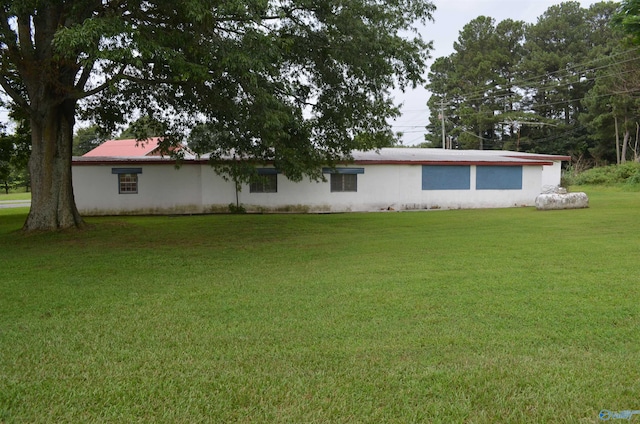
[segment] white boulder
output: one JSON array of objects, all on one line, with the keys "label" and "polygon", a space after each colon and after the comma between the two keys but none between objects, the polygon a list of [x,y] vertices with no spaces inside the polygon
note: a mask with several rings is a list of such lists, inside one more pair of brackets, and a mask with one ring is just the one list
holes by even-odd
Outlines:
[{"label": "white boulder", "polygon": [[546,185],[542,187],[541,193],[544,194],[566,194],[567,192],[566,188],[560,187],[561,186],[550,185]]},{"label": "white boulder", "polygon": [[535,205],[538,210],[550,210],[571,209],[588,208],[588,202],[589,204],[588,196],[582,192],[576,192],[574,193],[544,193],[537,196],[535,200]]}]

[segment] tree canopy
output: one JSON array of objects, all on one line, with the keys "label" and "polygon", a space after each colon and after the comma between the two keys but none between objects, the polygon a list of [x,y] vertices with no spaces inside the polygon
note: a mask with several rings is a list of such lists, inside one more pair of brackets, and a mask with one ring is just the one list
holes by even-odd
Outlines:
[{"label": "tree canopy", "polygon": [[73,131],[76,116],[98,125],[105,134],[141,115],[164,124],[163,147],[182,141],[192,127],[205,125],[214,136],[210,142],[214,158],[233,153],[273,162],[288,178],[319,177],[319,164],[332,163],[357,148],[371,148],[390,143],[394,137],[386,120],[399,114],[390,93],[393,87],[403,89],[421,83],[430,46],[413,27],[430,19],[435,6],[428,0],[328,0],[316,3],[305,0],[238,0],[177,2],[164,0],[4,0],[0,2],[0,88],[31,118],[32,150],[30,165],[32,181],[32,207],[24,229],[30,230],[72,227],[82,223],[74,204],[70,173]]},{"label": "tree canopy", "polygon": [[443,130],[440,117],[443,109],[446,117],[444,129],[457,148],[511,149],[532,152],[571,155],[575,162],[587,161],[593,164],[619,163],[638,155],[638,150],[629,148],[631,139],[640,125],[640,105],[636,99],[640,86],[639,73],[635,71],[640,60],[640,50],[628,40],[637,43],[640,38],[640,0],[627,0],[620,4],[602,1],[584,9],[577,1],[569,1],[549,7],[533,24],[509,20],[497,23],[491,18],[480,16],[464,26],[450,56],[436,59],[430,70],[428,88],[434,93],[429,105],[432,118],[429,126],[431,145],[439,146]]}]

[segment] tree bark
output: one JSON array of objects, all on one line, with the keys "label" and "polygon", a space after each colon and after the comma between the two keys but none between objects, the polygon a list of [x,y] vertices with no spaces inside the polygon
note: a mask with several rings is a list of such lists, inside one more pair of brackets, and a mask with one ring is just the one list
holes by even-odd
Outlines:
[{"label": "tree bark", "polygon": [[618,122],[617,117],[614,116],[615,130],[616,153],[617,166],[618,165],[620,164],[620,144],[619,135]]},{"label": "tree bark", "polygon": [[72,145],[76,103],[74,100],[67,100],[60,103],[44,107],[32,113],[31,121],[32,137],[32,150],[29,162],[29,168],[31,175],[31,184],[32,198],[30,212],[23,227],[23,231],[47,231],[82,227],[83,223],[76,206],[73,192],[71,164],[72,156]]},{"label": "tree bark", "polygon": [[628,128],[628,119],[625,115],[625,121],[623,140],[620,157],[620,163],[626,163],[627,149],[630,137],[630,132]]},{"label": "tree bark", "polygon": [[640,125],[637,121],[636,124],[636,133],[634,147],[634,160],[635,162],[639,162],[640,160],[640,158],[638,154],[638,139],[640,135]]},{"label": "tree bark", "polygon": [[621,151],[620,158],[620,163],[626,163],[626,159],[628,146],[630,137],[630,131],[627,129],[625,129]]}]

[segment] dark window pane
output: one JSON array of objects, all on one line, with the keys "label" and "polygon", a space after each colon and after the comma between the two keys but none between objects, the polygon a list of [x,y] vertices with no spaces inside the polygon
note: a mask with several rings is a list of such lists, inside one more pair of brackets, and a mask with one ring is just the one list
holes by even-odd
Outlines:
[{"label": "dark window pane", "polygon": [[260,175],[256,181],[250,183],[250,193],[277,193],[277,174],[271,175]]},{"label": "dark window pane", "polygon": [[331,190],[333,192],[357,192],[357,174],[331,174],[330,180]]}]

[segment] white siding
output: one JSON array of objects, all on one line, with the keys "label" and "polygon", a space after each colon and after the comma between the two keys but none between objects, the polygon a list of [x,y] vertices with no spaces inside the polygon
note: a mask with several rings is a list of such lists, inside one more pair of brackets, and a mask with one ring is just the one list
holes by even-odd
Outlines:
[{"label": "white siding", "polygon": [[[476,166],[471,166],[471,190],[422,190],[422,165],[352,165],[358,168],[364,168],[364,174],[358,174],[358,192],[330,192],[329,173],[326,182],[315,182],[307,180],[295,183],[279,173],[277,193],[249,193],[249,185],[243,185],[238,195],[240,203],[249,211],[333,212],[352,211],[477,208],[532,206],[543,184],[559,184],[559,174],[543,178],[542,166],[523,166],[522,190],[475,190]],[[150,164],[138,163],[134,165],[74,165],[73,170],[74,189],[77,205],[81,213],[86,215],[220,212],[228,210],[228,204],[236,204],[236,195],[233,182],[224,180],[207,164],[183,164],[178,170],[172,164]],[[138,194],[118,194],[118,176],[111,173],[113,168],[134,166],[143,170],[138,176]]]}]

